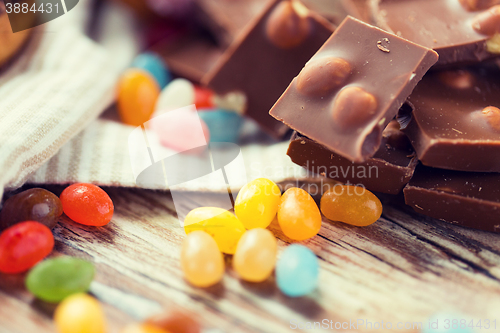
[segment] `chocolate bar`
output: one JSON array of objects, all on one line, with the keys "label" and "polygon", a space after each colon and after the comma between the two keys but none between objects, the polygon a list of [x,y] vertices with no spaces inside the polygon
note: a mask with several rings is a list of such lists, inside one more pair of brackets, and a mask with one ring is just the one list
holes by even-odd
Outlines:
[{"label": "chocolate bar", "polygon": [[495,0],[406,0],[402,1],[396,0],[372,0],[370,3],[373,15],[378,26],[397,35],[410,40],[418,44],[431,48],[438,52],[439,58],[437,65],[446,65],[458,63],[465,63],[478,62],[500,55],[500,7],[487,8],[499,2]]},{"label": "chocolate bar", "polygon": [[[409,98],[409,107],[402,108],[399,118],[405,132],[411,141],[417,153],[419,159],[424,165],[446,169],[483,172],[500,172],[500,104],[500,70],[495,66],[488,66],[484,65],[480,67],[470,67],[457,70],[437,71],[428,73],[418,85]],[[412,108],[413,112],[409,113]]]},{"label": "chocolate bar", "polygon": [[333,32],[334,28],[327,20],[303,6],[298,0],[275,0],[238,40],[225,53],[216,67],[203,81],[220,95],[232,92],[241,92],[245,94],[248,102],[246,111],[246,115],[254,119],[270,134],[276,137],[281,137],[289,130],[286,126],[272,118],[268,113],[272,106],[285,90],[289,83],[300,71],[304,65],[310,58],[323,44]]},{"label": "chocolate bar", "polygon": [[293,162],[304,167],[311,172],[345,183],[362,184],[369,190],[391,194],[398,194],[409,181],[418,162],[408,139],[392,122],[384,132],[381,147],[373,157],[362,163],[353,163],[312,140],[296,132],[292,136],[287,153]]},{"label": "chocolate bar", "polygon": [[348,16],[335,32],[292,82],[286,91],[271,109],[270,114],[290,127],[338,154],[355,162],[362,162],[374,155],[380,146],[383,130],[396,114],[403,103],[428,69],[437,61],[438,56],[436,52],[398,37]]},{"label": "chocolate bar", "polygon": [[489,231],[500,232],[500,221],[499,217],[500,207],[500,175],[496,173],[478,173],[437,169],[419,165],[416,169],[413,177],[404,190],[405,202],[413,208],[416,212],[455,224],[467,227]]}]

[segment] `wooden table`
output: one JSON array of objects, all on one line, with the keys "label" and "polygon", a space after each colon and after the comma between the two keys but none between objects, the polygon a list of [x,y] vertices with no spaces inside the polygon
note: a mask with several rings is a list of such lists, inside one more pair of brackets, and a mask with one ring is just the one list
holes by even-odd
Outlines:
[{"label": "wooden table", "polygon": [[[207,329],[216,328],[223,332],[289,332],[296,326],[325,319],[337,324],[357,322],[361,326],[329,331],[376,332],[418,332],[417,322],[427,325],[428,317],[437,312],[457,313],[460,318],[471,320],[496,320],[497,328],[477,332],[500,332],[500,235],[466,229],[420,216],[398,203],[398,198],[384,198],[384,214],[378,222],[368,227],[360,228],[324,220],[320,234],[303,243],[314,251],[320,259],[320,284],[318,290],[309,296],[295,299],[284,296],[276,287],[274,277],[259,285],[238,280],[231,267],[231,256],[226,257],[226,274],[222,283],[207,289],[194,288],[184,281],[179,262],[180,247],[185,234],[176,217],[176,209],[185,211],[201,205],[216,205],[219,198],[216,194],[188,193],[181,207],[174,207],[170,193],[133,189],[106,188],[115,203],[115,214],[109,226],[98,228],[80,226],[63,217],[54,231],[56,243],[53,255],[65,254],[87,259],[95,263],[98,272],[90,292],[103,302],[107,315],[110,332],[117,332],[127,323],[143,319],[163,309],[181,308],[193,311]],[[51,319],[54,306],[34,299],[24,288],[24,275],[0,275],[0,333],[56,332]],[[278,238],[280,251],[290,243],[274,222],[270,227]],[[393,330],[379,328],[383,320],[385,327],[391,322]],[[53,192],[60,193],[61,188],[52,188]]]}]

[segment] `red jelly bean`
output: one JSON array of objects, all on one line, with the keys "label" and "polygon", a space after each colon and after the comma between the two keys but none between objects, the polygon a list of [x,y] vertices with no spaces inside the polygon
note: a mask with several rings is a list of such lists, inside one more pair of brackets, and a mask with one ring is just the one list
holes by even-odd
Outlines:
[{"label": "red jelly bean", "polygon": [[206,88],[195,86],[195,104],[198,110],[199,109],[206,108],[210,108],[214,107],[214,93],[210,90]]},{"label": "red jelly bean", "polygon": [[26,271],[35,265],[44,258],[52,251],[54,244],[54,238],[49,228],[39,222],[31,221],[26,221],[15,225],[5,230],[0,236],[0,272],[14,274]]},{"label": "red jelly bean", "polygon": [[114,207],[112,201],[105,191],[99,187],[91,184],[83,183],[74,184],[66,188],[62,193],[60,197],[62,204],[64,213],[71,219],[76,222],[81,224],[95,226],[103,226],[109,223],[112,217],[114,211]]}]

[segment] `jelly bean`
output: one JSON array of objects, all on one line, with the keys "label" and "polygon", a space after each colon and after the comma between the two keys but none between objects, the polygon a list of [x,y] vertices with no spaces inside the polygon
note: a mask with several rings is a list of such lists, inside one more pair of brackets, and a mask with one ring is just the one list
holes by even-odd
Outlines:
[{"label": "jelly bean", "polygon": [[210,108],[214,107],[214,95],[213,91],[207,88],[202,87],[198,86],[195,86],[195,104],[198,109],[206,108]]},{"label": "jelly bean", "polygon": [[52,229],[56,224],[63,212],[62,205],[58,197],[52,193],[44,189],[38,188],[33,188],[14,195],[5,201],[1,214],[0,228],[3,229],[11,226],[17,223],[25,221],[36,221],[41,223]]},{"label": "jelly bean", "polygon": [[265,228],[270,225],[270,224],[275,217],[280,203],[281,193],[280,189],[275,183],[268,179],[260,178],[247,183],[239,192],[235,202],[235,213],[238,218],[244,225],[247,229],[258,228]]},{"label": "jelly bean", "polygon": [[160,328],[147,324],[133,324],[125,327],[121,332],[122,333],[170,333]]},{"label": "jelly bean", "polygon": [[102,333],[106,332],[106,328],[105,317],[101,306],[96,299],[86,294],[81,293],[72,295],[63,300],[58,306],[55,311],[54,317],[55,323],[59,333]]},{"label": "jelly bean", "polygon": [[112,201],[105,191],[99,187],[92,184],[81,183],[68,186],[61,194],[60,197],[64,212],[69,218],[78,223],[86,225],[97,226],[103,226],[109,223],[113,215],[114,209]]},{"label": "jelly bean", "polygon": [[160,93],[160,89],[154,78],[147,71],[136,69],[127,69],[122,75],[118,84],[118,93],[117,102],[119,115],[123,123],[134,126],[140,126],[148,120],[149,120],[155,109],[155,105]]},{"label": "jelly bean", "polygon": [[320,202],[321,212],[330,220],[342,222],[357,226],[367,226],[377,221],[380,217],[382,213],[382,205],[379,199],[372,193],[364,188],[359,186],[341,185],[337,184],[324,193]]},{"label": "jelly bean", "polygon": [[321,214],[313,198],[305,191],[299,188],[290,188],[282,195],[277,215],[279,224],[282,230],[286,236],[294,240],[304,240],[313,237],[319,232],[321,225]]},{"label": "jelly bean", "polygon": [[198,116],[205,122],[210,132],[210,142],[228,142],[237,143],[239,139],[241,126],[242,128],[243,120],[241,116],[234,112],[216,109],[201,109]]},{"label": "jelly bean", "polygon": [[202,230],[204,231],[214,238],[219,248],[223,253],[234,254],[238,241],[245,232],[245,226],[237,219],[235,215],[228,211],[221,208],[211,207],[200,207],[202,208],[197,208],[188,213],[184,222],[184,227],[186,234],[188,234],[196,230]]},{"label": "jelly bean", "polygon": [[161,89],[163,89],[172,79],[171,75],[164,62],[157,54],[147,52],[137,56],[132,63],[131,67],[135,68],[142,69],[150,73],[155,79]]},{"label": "jelly bean", "polygon": [[311,292],[316,288],[318,283],[319,267],[318,260],[316,256],[311,250],[304,246],[296,244],[292,244],[284,250],[276,265],[276,278],[279,289],[285,294],[291,297],[296,297],[303,296]]},{"label": "jelly bean", "polygon": [[213,99],[215,107],[220,109],[229,110],[233,111],[241,115],[244,114],[247,108],[247,98],[245,94],[240,92],[232,92],[222,95],[215,95]]},{"label": "jelly bean", "polygon": [[163,89],[156,103],[155,108],[156,111],[154,116],[164,113],[168,111],[191,105],[195,103],[195,88],[193,84],[189,81],[185,79],[175,79]]},{"label": "jelly bean", "polygon": [[3,231],[0,235],[0,272],[14,274],[26,271],[35,265],[44,258],[51,253],[54,245],[54,238],[50,229],[41,223],[34,221],[26,221],[10,227]]},{"label": "jelly bean", "polygon": [[186,279],[193,285],[199,287],[208,287],[218,283],[222,279],[224,272],[224,258],[215,241],[210,235],[203,231],[197,230],[188,234],[183,243],[181,253],[181,266]]},{"label": "jelly bean", "polygon": [[187,108],[182,108],[162,114],[152,119],[147,123],[149,128],[157,134],[162,145],[178,152],[186,152],[197,147],[205,146],[209,143],[210,137],[210,132],[207,125],[200,118],[195,110],[190,110]]},{"label": "jelly bean", "polygon": [[95,270],[93,265],[86,261],[80,259],[69,257],[58,257],[60,258],[51,259],[44,261],[35,266],[29,273],[26,279],[26,288],[38,298],[48,302],[56,303],[73,294],[85,292],[88,290],[93,279]]},{"label": "jelly bean", "polygon": [[271,274],[274,268],[276,262],[277,244],[276,238],[274,236],[268,229],[256,228],[255,229],[249,230],[243,235],[238,243],[233,259],[233,268],[240,276],[244,280],[252,282],[261,282],[267,279]]},{"label": "jelly bean", "polygon": [[146,323],[160,328],[173,333],[201,333],[201,327],[197,320],[194,319],[194,315],[190,313],[184,311],[176,310],[171,311],[163,313],[152,317],[147,320]]}]

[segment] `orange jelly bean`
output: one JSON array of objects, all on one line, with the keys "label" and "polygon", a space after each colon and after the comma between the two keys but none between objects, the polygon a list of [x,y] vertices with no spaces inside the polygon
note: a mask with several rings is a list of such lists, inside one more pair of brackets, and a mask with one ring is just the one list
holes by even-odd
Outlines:
[{"label": "orange jelly bean", "polygon": [[364,188],[359,186],[343,185],[336,185],[322,195],[320,205],[321,211],[329,220],[338,221],[357,226],[367,226],[377,221],[380,217],[382,213],[382,205],[379,199],[372,193]]},{"label": "orange jelly bean", "polygon": [[233,257],[233,267],[243,280],[254,282],[261,282],[267,279],[271,274],[275,266],[277,250],[277,240],[269,230],[260,228],[256,228],[247,231],[240,239],[237,246],[236,251]]},{"label": "orange jelly bean", "polygon": [[201,333],[201,326],[195,318],[195,315],[191,313],[179,310],[174,310],[168,312],[162,313],[154,316],[150,318],[146,321],[147,324],[155,326],[172,333]]},{"label": "orange jelly bean", "polygon": [[319,232],[321,225],[321,214],[316,203],[310,195],[305,191],[299,188],[290,188],[282,195],[277,215],[279,224],[282,230],[286,236],[294,240],[303,240],[308,239],[314,236]]},{"label": "orange jelly bean", "polygon": [[160,89],[156,81],[150,74],[145,71],[137,69],[129,69],[122,74],[118,84],[118,94],[117,101],[119,114],[123,123],[134,126],[140,126],[149,120],[154,111],[156,102],[160,94]]},{"label": "orange jelly bean", "polygon": [[132,324],[127,326],[120,332],[123,333],[171,333],[167,331],[149,324]]},{"label": "orange jelly bean", "polygon": [[183,243],[181,251],[181,266],[186,279],[193,285],[197,287],[208,287],[216,284],[222,279],[225,269],[223,256],[219,249],[217,244],[213,238],[204,231],[199,230],[191,232],[187,235]]}]

